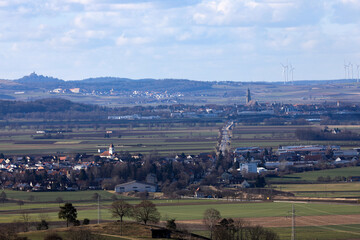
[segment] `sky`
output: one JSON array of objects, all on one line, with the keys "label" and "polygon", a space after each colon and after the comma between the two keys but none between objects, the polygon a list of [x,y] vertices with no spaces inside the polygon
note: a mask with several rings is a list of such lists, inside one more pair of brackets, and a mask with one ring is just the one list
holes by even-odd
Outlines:
[{"label": "sky", "polygon": [[[360,61],[360,0],[116,0],[0,0],[0,79],[15,79],[34,72],[67,80],[78,80],[90,77],[108,76],[134,78],[172,78],[208,81],[283,81],[284,77],[282,64],[294,68],[288,73],[289,79],[299,80],[338,79],[348,76],[357,78]],[[353,66],[352,71],[350,66],[345,74],[344,62]]]}]

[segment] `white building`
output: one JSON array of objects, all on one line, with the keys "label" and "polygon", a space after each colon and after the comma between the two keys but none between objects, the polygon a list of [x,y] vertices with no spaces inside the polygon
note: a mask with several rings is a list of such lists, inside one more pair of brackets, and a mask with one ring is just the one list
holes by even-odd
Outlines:
[{"label": "white building", "polygon": [[120,193],[125,192],[129,192],[133,191],[138,192],[146,192],[144,191],[151,192],[156,192],[157,188],[157,185],[154,184],[144,183],[136,181],[133,181],[125,183],[116,185],[115,188],[115,192]]},{"label": "white building", "polygon": [[238,169],[240,172],[253,173],[257,173],[257,163],[255,162],[251,162],[249,163],[240,163],[240,168]]}]

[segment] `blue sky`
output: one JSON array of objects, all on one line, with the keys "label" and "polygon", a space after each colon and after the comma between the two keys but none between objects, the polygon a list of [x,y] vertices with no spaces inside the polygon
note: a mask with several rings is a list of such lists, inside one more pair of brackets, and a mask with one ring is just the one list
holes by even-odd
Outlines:
[{"label": "blue sky", "polygon": [[75,80],[89,77],[110,76],[136,78],[184,78],[196,80],[223,81],[282,81],[283,77],[281,63],[294,66],[294,80],[325,79],[338,79],[344,77],[344,61],[353,63],[353,76],[357,77],[356,64],[360,64],[360,0],[117,0],[0,0],[0,78],[9,79],[19,78],[34,71],[40,74],[57,77],[67,80]]}]

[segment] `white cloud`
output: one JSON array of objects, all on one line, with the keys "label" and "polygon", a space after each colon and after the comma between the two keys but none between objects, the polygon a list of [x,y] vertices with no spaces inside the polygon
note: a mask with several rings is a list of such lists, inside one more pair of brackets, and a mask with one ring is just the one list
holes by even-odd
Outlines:
[{"label": "white cloud", "polygon": [[139,45],[147,43],[150,41],[148,38],[140,37],[135,37],[129,38],[131,37],[126,37],[123,35],[122,35],[116,39],[116,43],[118,46],[129,45]]}]

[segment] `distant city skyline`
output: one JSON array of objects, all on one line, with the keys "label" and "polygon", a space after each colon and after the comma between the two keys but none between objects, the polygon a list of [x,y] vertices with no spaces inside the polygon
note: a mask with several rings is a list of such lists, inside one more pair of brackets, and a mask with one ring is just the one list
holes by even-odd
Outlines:
[{"label": "distant city skyline", "polygon": [[137,79],[142,78],[153,78],[158,79],[171,78],[207,81],[265,81],[306,80],[340,79],[349,76],[355,79],[359,77],[360,53],[360,1],[354,0],[119,0],[46,0],[42,1],[28,0],[0,0],[0,79],[15,79],[34,72],[67,80],[78,80],[91,77],[111,76]]}]

